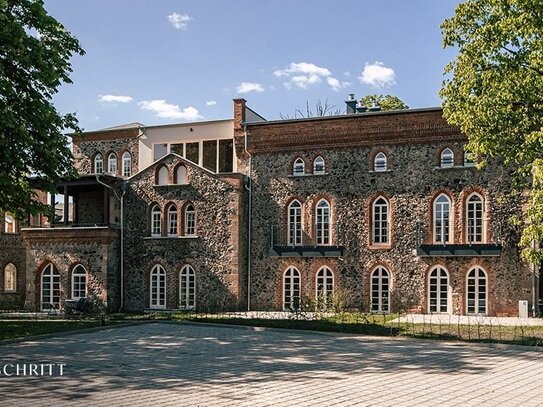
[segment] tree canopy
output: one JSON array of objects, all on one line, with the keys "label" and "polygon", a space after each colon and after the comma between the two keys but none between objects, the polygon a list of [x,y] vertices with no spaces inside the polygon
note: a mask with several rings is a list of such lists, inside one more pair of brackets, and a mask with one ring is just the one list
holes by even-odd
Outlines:
[{"label": "tree canopy", "polygon": [[489,157],[501,157],[505,163],[515,169],[519,187],[531,192],[521,243],[525,260],[540,262],[543,257],[541,249],[531,250],[529,245],[534,240],[540,243],[543,239],[543,15],[543,2],[539,0],[470,0],[457,6],[455,15],[442,24],[444,46],[458,48],[458,56],[445,69],[446,78],[440,93],[443,99],[444,115],[448,122],[459,127],[469,140],[467,149],[485,162]]},{"label": "tree canopy", "polygon": [[401,100],[397,97],[392,95],[370,94],[365,96],[360,99],[361,104],[367,107],[371,107],[375,105],[379,106],[381,111],[401,110],[410,108]]},{"label": "tree canopy", "polygon": [[52,191],[61,176],[73,173],[72,157],[67,138],[62,132],[70,129],[77,132],[77,120],[73,114],[61,115],[52,103],[52,98],[62,83],[71,83],[69,76],[72,71],[70,59],[74,54],[85,54],[78,42],[60,23],[47,13],[41,0],[0,0],[0,204],[0,208],[11,212],[20,217],[33,213],[44,212],[47,208],[37,200],[29,177],[37,177],[41,188]]}]

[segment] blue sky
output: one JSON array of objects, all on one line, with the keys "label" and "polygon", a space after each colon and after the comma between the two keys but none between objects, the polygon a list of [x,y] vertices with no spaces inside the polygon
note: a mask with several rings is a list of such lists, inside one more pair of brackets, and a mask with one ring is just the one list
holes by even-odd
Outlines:
[{"label": "blue sky", "polygon": [[293,115],[295,108],[304,108],[307,100],[312,106],[317,99],[327,100],[343,111],[346,95],[354,92],[357,98],[370,93],[392,94],[402,98],[411,108],[441,105],[438,94],[443,78],[443,67],[456,56],[454,50],[442,48],[440,23],[452,15],[459,1],[445,0],[314,1],[291,0],[256,1],[244,0],[130,0],[95,0],[91,1],[45,0],[46,9],[76,36],[87,53],[73,58],[73,84],[63,86],[54,101],[62,112],[76,112],[82,128],[92,130],[139,120],[146,125],[227,118],[232,117],[232,98],[244,97],[253,109],[268,119],[277,119],[281,113]]}]

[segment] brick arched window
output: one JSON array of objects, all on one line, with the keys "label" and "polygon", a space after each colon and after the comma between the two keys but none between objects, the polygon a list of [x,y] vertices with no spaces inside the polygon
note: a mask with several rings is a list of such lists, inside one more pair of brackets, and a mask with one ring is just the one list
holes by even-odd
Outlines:
[{"label": "brick arched window", "polygon": [[292,266],[287,268],[284,273],[283,278],[283,310],[296,310],[300,308],[301,290],[301,279],[300,272],[294,267]]},{"label": "brick arched window", "polygon": [[194,309],[196,302],[196,278],[194,269],[189,265],[185,265],[180,272],[180,276],[179,280],[180,284],[179,291],[179,304],[181,309]]},{"label": "brick arched window", "polygon": [[184,226],[184,236],[196,236],[196,213],[194,205],[192,203],[188,203],[185,207],[183,212]]},{"label": "brick arched window", "polygon": [[454,166],[454,155],[453,151],[449,148],[445,148],[441,153],[440,158],[440,166],[443,168],[449,168]]},{"label": "brick arched window", "polygon": [[384,266],[377,266],[371,274],[371,312],[382,312],[386,313],[390,312],[390,273]]},{"label": "brick arched window", "polygon": [[325,173],[325,161],[323,157],[321,156],[317,156],[314,161],[313,164],[313,174],[318,175],[326,174]]},{"label": "brick arched window", "polygon": [[326,199],[322,199],[316,204],[315,217],[315,234],[316,232],[315,240],[317,245],[330,245],[330,211],[331,213],[330,203]]},{"label": "brick arched window", "polygon": [[466,310],[468,315],[488,315],[488,280],[486,272],[480,267],[476,266],[468,271],[466,281]]},{"label": "brick arched window", "polygon": [[388,167],[387,157],[384,152],[380,152],[375,156],[374,161],[374,171],[377,172],[386,172]]},{"label": "brick arched window", "polygon": [[156,185],[168,185],[169,183],[169,176],[168,169],[165,165],[161,165],[161,166],[157,168],[155,175],[155,181]]},{"label": "brick arched window", "polygon": [[372,244],[387,244],[389,241],[389,206],[388,202],[384,197],[380,196],[374,200],[372,207]]},{"label": "brick arched window", "polygon": [[451,202],[450,198],[446,194],[442,193],[433,201],[433,228],[434,242],[444,244],[452,242],[451,213],[452,213]]},{"label": "brick arched window", "polygon": [[132,173],[132,157],[130,153],[129,152],[125,152],[122,157],[122,164],[123,162],[122,171],[123,177],[130,177]]},{"label": "brick arched window", "polygon": [[288,209],[288,217],[287,221],[288,233],[288,245],[293,246],[302,244],[302,205],[298,200],[294,200],[289,204]]},{"label": "brick arched window", "polygon": [[60,274],[56,267],[51,262],[44,267],[41,276],[41,310],[44,311],[54,309],[60,309],[60,299],[61,287]]},{"label": "brick arched window", "polygon": [[17,288],[17,269],[16,267],[13,263],[9,263],[5,266],[4,271],[4,292],[16,292]]},{"label": "brick arched window", "polygon": [[150,308],[157,309],[166,309],[166,274],[164,268],[160,265],[155,265],[152,269],[150,273]]},{"label": "brick arched window", "polygon": [[104,172],[104,163],[103,156],[101,153],[97,153],[94,158],[94,173],[98,173],[99,174]]},{"label": "brick arched window", "polygon": [[188,184],[187,168],[183,165],[180,165],[176,168],[175,173],[175,184],[178,184],[183,185]]},{"label": "brick arched window", "polygon": [[333,307],[334,291],[334,274],[330,268],[324,266],[319,269],[316,275],[316,301],[318,309],[329,309]]},{"label": "brick arched window", "polygon": [[150,224],[151,236],[156,237],[160,237],[162,233],[161,212],[160,206],[158,204],[154,204],[151,209],[150,214]]},{"label": "brick arched window", "polygon": [[173,237],[178,236],[178,212],[177,208],[175,204],[172,204],[168,206],[167,213],[167,234],[169,237]]},{"label": "brick arched window", "polygon": [[304,175],[305,173],[305,164],[304,160],[300,157],[299,157],[294,161],[293,165],[292,174],[295,175]]},{"label": "brick arched window", "polygon": [[449,280],[449,273],[443,266],[435,266],[428,275],[428,313],[450,313],[450,296],[451,290]]},{"label": "brick arched window", "polygon": [[72,271],[71,282],[71,298],[76,299],[85,298],[87,295],[87,272],[85,268],[80,264],[79,264],[74,267]]},{"label": "brick arched window", "polygon": [[107,172],[114,175],[117,173],[117,155],[113,152],[112,152],[108,155],[108,159],[107,166],[108,167]]},{"label": "brick arched window", "polygon": [[484,198],[479,194],[475,192],[470,194],[466,200],[466,231],[467,243],[484,243],[484,231],[485,227],[483,219],[484,219]]}]

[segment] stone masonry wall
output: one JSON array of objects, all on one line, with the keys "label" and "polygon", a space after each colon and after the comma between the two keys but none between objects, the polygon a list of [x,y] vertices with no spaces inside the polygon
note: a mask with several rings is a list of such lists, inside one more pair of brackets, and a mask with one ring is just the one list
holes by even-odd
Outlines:
[{"label": "stone masonry wall", "polygon": [[[20,233],[6,233],[0,232],[0,309],[22,309],[24,305],[25,297],[25,252]],[[16,273],[17,279],[15,292],[5,292],[5,284],[4,275],[5,267],[11,262],[16,268]]]}]

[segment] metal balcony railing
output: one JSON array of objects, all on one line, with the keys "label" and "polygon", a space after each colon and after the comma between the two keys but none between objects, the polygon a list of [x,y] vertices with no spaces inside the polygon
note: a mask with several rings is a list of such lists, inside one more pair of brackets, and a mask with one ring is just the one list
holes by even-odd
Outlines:
[{"label": "metal balcony railing", "polygon": [[303,229],[300,224],[294,225],[283,224],[270,226],[270,254],[274,256],[307,257],[340,257],[343,253],[343,233],[340,225],[333,223],[325,223],[321,224],[314,224],[309,228]]}]

